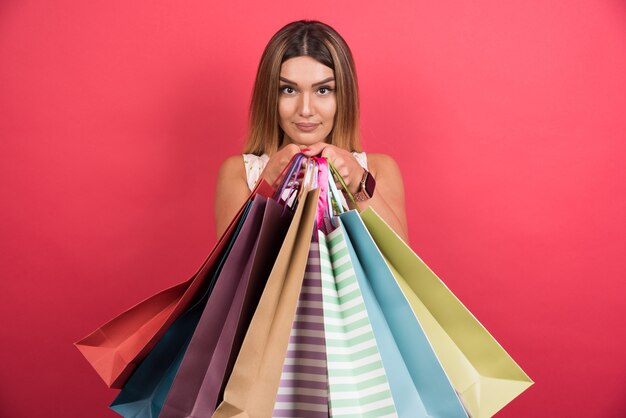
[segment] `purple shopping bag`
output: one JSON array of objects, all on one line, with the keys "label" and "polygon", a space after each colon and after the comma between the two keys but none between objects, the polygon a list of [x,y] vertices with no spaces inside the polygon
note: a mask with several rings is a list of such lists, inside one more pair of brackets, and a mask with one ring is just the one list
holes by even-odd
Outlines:
[{"label": "purple shopping bag", "polygon": [[292,212],[271,199],[261,199],[257,197],[248,217],[251,220],[244,225],[218,278],[216,285],[199,322],[165,402],[160,417],[166,418],[181,417],[210,417],[215,409],[218,399],[232,368],[247,328],[262,292],[264,283],[270,272],[292,218]]},{"label": "purple shopping bag", "polygon": [[325,340],[319,244],[313,241],[310,248],[305,273],[292,328],[273,413],[272,417],[293,417],[324,418],[329,417],[328,398],[328,383]]}]

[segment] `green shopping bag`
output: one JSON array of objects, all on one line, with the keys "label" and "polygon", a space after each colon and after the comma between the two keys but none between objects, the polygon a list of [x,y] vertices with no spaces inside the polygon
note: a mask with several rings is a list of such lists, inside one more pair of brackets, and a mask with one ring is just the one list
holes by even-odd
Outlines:
[{"label": "green shopping bag", "polygon": [[329,407],[330,415],[334,417],[396,417],[397,415],[387,377],[350,256],[344,236],[344,230],[341,226],[327,235],[319,231],[319,247],[322,278],[322,292],[328,375]]}]

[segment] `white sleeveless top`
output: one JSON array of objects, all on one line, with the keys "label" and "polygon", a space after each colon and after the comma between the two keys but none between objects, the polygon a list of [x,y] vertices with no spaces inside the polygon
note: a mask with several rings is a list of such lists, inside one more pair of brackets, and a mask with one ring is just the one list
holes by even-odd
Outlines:
[{"label": "white sleeveless top", "polygon": [[[252,154],[243,154],[243,157],[246,173],[248,187],[252,191],[254,188],[270,157],[266,154],[259,156]],[[365,152],[352,152],[353,155],[362,167],[367,170],[367,157]]]}]

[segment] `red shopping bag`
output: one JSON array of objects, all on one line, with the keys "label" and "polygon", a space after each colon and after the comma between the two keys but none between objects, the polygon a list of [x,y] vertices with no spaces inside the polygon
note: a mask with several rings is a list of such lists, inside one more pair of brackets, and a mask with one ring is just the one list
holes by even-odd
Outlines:
[{"label": "red shopping bag", "polygon": [[271,198],[275,190],[265,181],[261,180],[230,224],[196,274],[186,281],[155,294],[114,318],[75,344],[88,361],[109,387],[121,388],[138,364],[147,354],[177,317],[181,315],[197,297],[205,287],[221,255],[234,232],[246,206],[256,194]]}]

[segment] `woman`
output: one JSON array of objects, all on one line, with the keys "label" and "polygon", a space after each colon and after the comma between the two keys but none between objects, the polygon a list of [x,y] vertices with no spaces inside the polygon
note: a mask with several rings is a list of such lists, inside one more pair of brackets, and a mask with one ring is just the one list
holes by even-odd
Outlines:
[{"label": "woman", "polygon": [[357,207],[362,210],[370,206],[408,243],[408,238],[402,177],[396,162],[389,156],[382,154],[366,154],[361,152],[359,130],[359,100],[357,78],[351,51],[342,37],[331,27],[318,21],[301,20],[286,25],[274,35],[264,50],[257,73],[250,110],[250,126],[244,155],[230,157],[222,165],[218,174],[215,203],[215,219],[218,238],[223,233],[260,176],[272,185],[295,154],[326,157],[337,169],[351,193],[358,197]]}]

